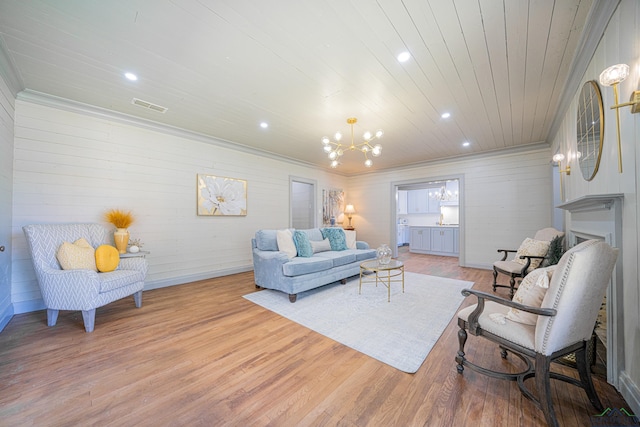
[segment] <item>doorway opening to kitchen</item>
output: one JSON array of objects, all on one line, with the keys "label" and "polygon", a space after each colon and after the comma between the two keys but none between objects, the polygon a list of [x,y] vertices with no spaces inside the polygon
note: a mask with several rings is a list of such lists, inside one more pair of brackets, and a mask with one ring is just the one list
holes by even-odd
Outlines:
[{"label": "doorway opening to kitchen", "polygon": [[392,183],[392,198],[395,202],[392,218],[392,234],[394,256],[398,256],[398,250],[421,254],[457,257],[460,265],[463,265],[464,248],[463,195],[463,176],[458,176],[441,177],[398,182]]}]

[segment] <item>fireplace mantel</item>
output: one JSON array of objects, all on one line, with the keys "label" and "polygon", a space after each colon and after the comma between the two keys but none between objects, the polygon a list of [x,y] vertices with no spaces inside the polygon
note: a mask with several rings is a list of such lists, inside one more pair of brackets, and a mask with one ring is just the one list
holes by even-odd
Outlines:
[{"label": "fireplace mantel", "polygon": [[617,200],[622,200],[624,196],[621,192],[614,194],[588,195],[566,202],[556,207],[568,211],[572,213],[605,210],[609,210]]},{"label": "fireplace mantel", "polygon": [[620,375],[625,366],[624,352],[620,349],[624,349],[623,284],[622,257],[623,240],[622,227],[622,207],[624,199],[624,193],[588,195],[557,205],[557,208],[562,209],[568,212],[565,218],[565,225],[567,229],[567,243],[570,248],[585,239],[601,239],[620,251],[610,284],[607,290],[606,300],[607,330],[606,334],[607,368],[607,381],[617,388],[619,387]]}]

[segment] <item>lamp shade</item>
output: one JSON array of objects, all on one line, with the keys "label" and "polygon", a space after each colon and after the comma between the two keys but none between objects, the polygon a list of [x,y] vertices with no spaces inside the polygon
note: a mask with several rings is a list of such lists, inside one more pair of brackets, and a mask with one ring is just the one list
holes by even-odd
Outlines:
[{"label": "lamp shade", "polygon": [[355,209],[353,205],[351,204],[347,204],[344,211],[345,214],[351,214],[355,213]]},{"label": "lamp shade", "polygon": [[615,84],[619,83],[625,80],[629,75],[629,66],[625,64],[618,64],[609,67],[602,72],[599,77],[600,83],[605,86],[611,86]]}]

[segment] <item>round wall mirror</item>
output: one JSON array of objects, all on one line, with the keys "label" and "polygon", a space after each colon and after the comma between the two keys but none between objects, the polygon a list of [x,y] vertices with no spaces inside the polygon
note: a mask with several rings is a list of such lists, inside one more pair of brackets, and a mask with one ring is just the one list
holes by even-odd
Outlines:
[{"label": "round wall mirror", "polygon": [[588,182],[594,178],[598,170],[602,151],[604,128],[603,104],[600,90],[596,81],[587,81],[583,86],[578,100],[577,117],[577,156],[582,175]]}]

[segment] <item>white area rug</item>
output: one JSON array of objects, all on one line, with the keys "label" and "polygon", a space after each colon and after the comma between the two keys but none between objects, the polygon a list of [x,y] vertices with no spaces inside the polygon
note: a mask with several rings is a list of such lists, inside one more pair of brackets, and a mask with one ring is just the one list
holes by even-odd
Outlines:
[{"label": "white area rug", "polygon": [[401,283],[392,283],[391,302],[387,302],[387,287],[369,283],[363,284],[362,295],[358,294],[359,277],[352,279],[345,285],[336,283],[298,294],[297,302],[290,303],[287,294],[269,289],[245,295],[244,298],[356,350],[405,372],[413,373],[417,371],[459,307],[464,298],[461,294],[461,289],[473,287],[473,282],[464,281],[405,272],[405,293],[401,293]]}]

